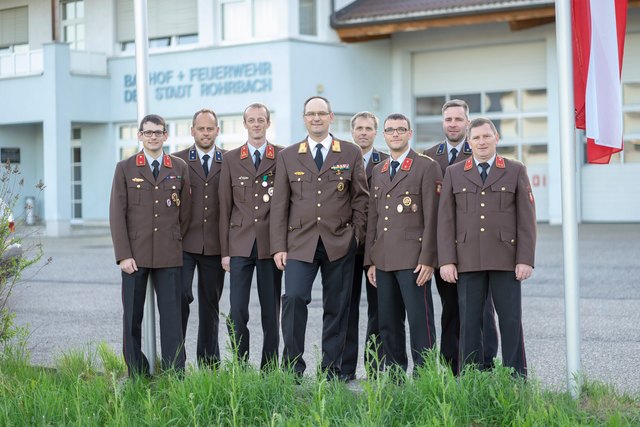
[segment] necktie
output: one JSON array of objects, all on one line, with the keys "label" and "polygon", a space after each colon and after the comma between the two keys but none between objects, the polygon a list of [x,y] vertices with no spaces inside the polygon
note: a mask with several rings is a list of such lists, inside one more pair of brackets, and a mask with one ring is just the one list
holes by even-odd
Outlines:
[{"label": "necktie", "polygon": [[487,171],[489,167],[489,164],[485,162],[484,163],[480,163],[479,166],[480,166],[482,170],[480,174],[480,175],[482,179],[483,183],[485,182],[488,174]]},{"label": "necktie", "polygon": [[157,180],[159,173],[159,162],[156,160],[155,159],[152,163],[153,169],[152,174],[153,172],[154,179]]},{"label": "necktie", "polygon": [[449,161],[449,165],[453,164],[456,159],[458,151],[456,148],[452,148],[450,152],[451,156]]},{"label": "necktie", "polygon": [[400,163],[398,161],[394,160],[390,162],[392,163],[391,164],[390,178],[392,181],[396,174],[397,168],[398,167]]},{"label": "necktie", "polygon": [[316,146],[316,153],[314,159],[319,171],[322,167],[323,163],[323,158],[321,148],[322,150],[322,145],[318,144]]},{"label": "necktie", "polygon": [[204,171],[205,177],[208,176],[209,170],[208,161],[210,157],[208,154],[205,154],[202,158],[203,161],[202,166]]},{"label": "necktie", "polygon": [[254,152],[254,158],[255,156],[254,164],[256,171],[257,171],[261,162],[261,160],[260,151],[256,149]]}]

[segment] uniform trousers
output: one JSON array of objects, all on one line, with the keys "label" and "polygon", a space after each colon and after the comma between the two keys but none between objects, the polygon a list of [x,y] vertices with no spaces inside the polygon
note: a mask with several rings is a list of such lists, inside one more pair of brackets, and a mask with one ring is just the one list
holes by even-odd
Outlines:
[{"label": "uniform trousers", "polygon": [[247,326],[249,319],[249,304],[254,267],[256,271],[258,296],[261,309],[261,321],[263,333],[263,343],[261,361],[261,368],[265,368],[270,363],[277,364],[279,345],[279,325],[282,271],[277,268],[273,259],[258,259],[257,244],[254,242],[250,257],[233,256],[230,260],[230,316],[231,320],[230,333],[234,335],[238,356],[244,360],[248,360],[249,354],[250,333]]},{"label": "uniform trousers", "polygon": [[521,300],[521,282],[516,279],[514,271],[483,271],[459,273],[458,284],[458,299],[459,303],[461,328],[460,335],[460,352],[459,359],[463,364],[472,363],[483,369],[487,369],[492,366],[484,364],[483,335],[482,323],[483,311],[488,292],[492,295],[498,317],[501,339],[503,365],[513,367],[518,374],[526,376],[527,368],[522,325]]},{"label": "uniform trousers", "polygon": [[123,333],[123,351],[129,375],[138,374],[149,375],[149,361],[142,351],[142,325],[148,278],[150,274],[157,299],[160,323],[160,329],[162,364],[163,369],[174,368],[178,370],[185,370],[185,358],[183,334],[180,325],[180,302],[181,298],[180,275],[180,267],[160,268],[148,268],[138,267],[138,270],[130,274],[122,272]]},{"label": "uniform trousers", "polygon": [[[435,280],[442,306],[440,351],[445,360],[451,367],[454,374],[459,374],[459,365],[458,361],[459,345],[460,321],[457,285],[446,282],[440,277],[439,268],[434,273]],[[488,292],[484,308],[483,319],[482,324],[484,357],[483,362],[486,366],[491,366],[494,357],[496,357],[498,349],[498,335],[497,326],[495,320],[495,310],[493,300],[490,292]]]},{"label": "uniform trousers", "polygon": [[285,273],[285,292],[282,299],[282,325],[284,348],[282,359],[284,367],[290,367],[298,375],[303,375],[307,365],[303,359],[306,327],[308,316],[308,305],[311,301],[311,290],[319,268],[321,272],[323,291],[322,359],[321,368],[329,378],[340,376],[341,360],[345,342],[348,312],[353,276],[353,267],[356,248],[355,237],[346,255],[334,261],[330,261],[321,239],[319,239],[312,263],[288,258]]},{"label": "uniform trousers", "polygon": [[392,271],[384,271],[376,269],[379,315],[380,333],[385,356],[385,363],[400,366],[405,372],[408,366],[408,360],[406,350],[405,323],[405,313],[409,324],[411,353],[414,364],[417,367],[424,365],[424,352],[434,347],[436,342],[436,335],[430,279],[424,286],[419,287],[416,283],[418,275],[411,269]]},{"label": "uniform trousers", "polygon": [[183,252],[182,283],[182,323],[183,335],[186,336],[187,325],[190,312],[189,304],[194,300],[192,288],[194,272],[197,267],[198,273],[197,287],[198,291],[198,313],[199,317],[196,355],[199,365],[212,366],[220,361],[220,355],[218,339],[219,317],[219,302],[222,294],[224,283],[224,270],[221,265],[221,255],[204,255],[187,252]]},{"label": "uniform trousers", "polygon": [[364,268],[364,254],[359,252],[355,256],[352,290],[350,300],[348,322],[345,347],[343,352],[341,370],[343,377],[354,377],[357,367],[359,340],[359,313],[362,285],[364,275],[365,288],[368,308],[367,312],[368,316],[364,354],[364,360],[365,366],[369,366],[375,371],[383,369],[383,351],[379,333],[378,302],[377,289],[371,284],[366,276],[367,269]]}]

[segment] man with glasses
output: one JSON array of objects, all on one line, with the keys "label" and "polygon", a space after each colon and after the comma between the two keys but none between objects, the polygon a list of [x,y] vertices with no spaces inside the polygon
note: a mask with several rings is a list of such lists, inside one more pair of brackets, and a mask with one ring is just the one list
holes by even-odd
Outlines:
[{"label": "man with glasses", "polygon": [[438,199],[442,177],[441,171],[436,162],[426,156],[417,153],[408,146],[412,135],[409,119],[401,114],[390,114],[384,122],[384,137],[390,151],[390,158],[374,168],[372,175],[364,264],[369,267],[367,274],[370,282],[377,287],[380,334],[383,345],[386,366],[397,366],[406,372],[408,366],[405,332],[405,313],[408,321],[410,332],[410,345],[414,367],[424,365],[424,352],[434,347],[436,340],[434,316],[430,285],[433,272],[437,264],[436,229]]},{"label": "man with glasses", "polygon": [[[471,156],[472,151],[466,139],[466,133],[469,120],[468,114],[469,110],[468,104],[464,100],[452,99],[444,104],[442,108],[442,124],[446,139],[442,142],[427,150],[423,153],[435,160],[440,166],[444,177],[446,169],[451,165],[465,161]],[[458,361],[460,321],[457,288],[456,284],[448,283],[441,278],[438,268],[434,273],[437,289],[442,303],[440,352],[450,366],[454,374],[459,374],[459,365]],[[486,300],[482,326],[483,330],[484,365],[491,366],[498,349],[498,334],[495,322],[495,311],[490,291]]]},{"label": "man with glasses", "polygon": [[147,281],[150,274],[156,294],[160,320],[160,330],[163,368],[173,368],[183,372],[185,365],[185,355],[183,345],[183,335],[180,325],[180,303],[181,299],[180,268],[182,264],[182,239],[189,224],[191,204],[190,195],[190,181],[185,162],[174,156],[163,154],[163,145],[167,138],[166,126],[163,118],[156,115],[147,115],[141,120],[138,136],[143,145],[143,150],[133,156],[118,163],[114,175],[110,203],[110,225],[116,260],[122,272],[123,332],[123,351],[129,375],[149,375],[149,361],[142,351],[141,333]]},{"label": "man with glasses", "polygon": [[[364,265],[364,245],[360,245],[355,257],[354,272],[345,347],[342,357],[342,375],[347,380],[355,379],[358,356],[359,338],[359,313],[363,276],[365,276],[365,287],[368,310],[368,316],[364,354],[365,367],[374,373],[383,367],[382,361],[383,357],[382,345],[379,336],[377,289],[367,280]],[[351,120],[351,129],[353,140],[361,149],[366,173],[368,186],[370,186],[373,168],[387,158],[388,154],[376,150],[373,146],[377,134],[378,124],[378,119],[372,112],[364,111],[354,115]]]},{"label": "man with glasses", "polygon": [[304,102],[303,119],[308,132],[307,138],[282,150],[278,158],[270,227],[271,252],[278,268],[285,271],[285,292],[283,298],[282,326],[284,343],[283,364],[293,370],[296,375],[302,376],[306,367],[303,357],[307,317],[313,283],[319,269],[321,270],[323,291],[322,357],[321,368],[329,379],[341,377],[341,357],[344,346],[356,248],[364,240],[368,191],[361,151],[355,144],[338,140],[328,132],[333,116],[329,100],[315,95]]},{"label": "man with glasses", "polygon": [[473,364],[483,370],[491,367],[484,365],[482,318],[487,294],[491,292],[499,320],[503,365],[514,368],[516,374],[526,377],[527,369],[522,325],[521,300],[521,282],[531,277],[534,264],[536,237],[536,217],[534,200],[526,168],[521,162],[497,156],[498,133],[493,123],[487,118],[478,118],[470,122],[468,136],[473,155],[464,162],[453,165],[446,170],[438,214],[438,253],[441,277],[448,283],[457,283],[460,312],[460,365]]},{"label": "man with glasses", "polygon": [[185,336],[190,312],[189,305],[194,299],[192,289],[194,270],[198,268],[198,334],[196,354],[198,363],[202,366],[210,366],[220,362],[220,355],[218,339],[219,317],[219,303],[223,288],[225,272],[221,264],[221,251],[218,225],[219,221],[219,205],[218,190],[224,150],[216,146],[215,142],[219,132],[217,116],[213,110],[201,109],[193,115],[191,131],[195,143],[190,147],[174,154],[187,163],[191,184],[192,202],[190,226],[183,238],[183,251],[184,264],[182,270],[182,329]]},{"label": "man with glasses", "polygon": [[270,112],[265,105],[256,103],[248,106],[243,113],[243,123],[248,135],[247,143],[226,154],[220,178],[220,231],[223,268],[230,273],[230,332],[234,337],[238,358],[243,361],[248,360],[250,338],[248,326],[249,316],[249,303],[254,270],[256,270],[258,299],[260,303],[263,338],[261,369],[277,366],[279,346],[279,325],[282,271],[277,268],[271,256],[269,241],[269,225],[271,201],[274,194],[274,181],[276,174],[276,159],[282,147],[276,146],[266,140],[267,131],[270,126]]}]

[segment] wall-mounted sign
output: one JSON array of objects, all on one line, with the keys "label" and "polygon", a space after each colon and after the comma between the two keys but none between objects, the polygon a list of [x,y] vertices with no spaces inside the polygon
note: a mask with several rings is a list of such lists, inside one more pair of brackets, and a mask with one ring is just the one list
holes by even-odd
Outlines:
[{"label": "wall-mounted sign", "polygon": [[[225,95],[233,95],[251,93],[269,92],[273,89],[271,76],[272,70],[271,62],[255,62],[249,63],[203,67],[195,67],[182,69],[153,71],[149,73],[149,83],[150,95],[158,101],[196,97],[209,97]],[[125,74],[124,79],[124,103],[136,102],[136,74]]]}]

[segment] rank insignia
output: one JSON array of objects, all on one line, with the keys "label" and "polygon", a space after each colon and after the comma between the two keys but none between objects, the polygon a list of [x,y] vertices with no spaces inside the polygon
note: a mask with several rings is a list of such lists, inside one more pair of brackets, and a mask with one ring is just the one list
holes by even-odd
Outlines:
[{"label": "rank insignia", "polygon": [[497,168],[504,169],[505,167],[505,159],[500,156],[496,156],[496,160],[495,163]]},{"label": "rank insignia", "polygon": [[468,170],[472,169],[473,165],[473,158],[471,157],[465,161],[464,170],[464,171],[468,171]]},{"label": "rank insignia", "polygon": [[381,162],[380,154],[379,153],[374,151],[373,153],[372,151],[371,159],[372,163],[376,164]]},{"label": "rank insignia", "polygon": [[438,147],[437,152],[436,150],[436,155],[440,155],[444,154],[446,145],[446,143],[442,142]]},{"label": "rank insignia", "polygon": [[136,166],[140,167],[141,166],[145,166],[146,164],[146,158],[144,154],[145,153],[140,153],[136,155]]},{"label": "rank insignia", "polygon": [[275,158],[275,151],[273,146],[268,144],[266,147],[265,156],[266,158],[273,159]]},{"label": "rank insignia", "polygon": [[195,148],[193,148],[189,150],[189,161],[194,161],[198,160],[197,156],[197,152]]},{"label": "rank insignia", "polygon": [[403,205],[406,206],[410,206],[412,202],[411,198],[407,196],[403,198]]},{"label": "rank insignia", "polygon": [[386,160],[386,161],[383,166],[381,170],[381,173],[386,173],[388,171],[389,167],[389,160]]},{"label": "rank insignia", "polygon": [[465,140],[462,151],[464,153],[462,154],[471,155],[472,153],[472,152],[471,148],[466,140]]},{"label": "rank insignia", "polygon": [[223,160],[222,152],[218,150],[215,150],[215,154],[214,156],[215,160],[217,163],[221,163]]},{"label": "rank insignia", "polygon": [[168,168],[172,168],[172,161],[170,155],[166,154],[163,157],[163,166]]},{"label": "rank insignia", "polygon": [[341,152],[341,148],[340,141],[336,140],[333,140],[332,145],[332,151],[337,153]]},{"label": "rank insignia", "polygon": [[144,182],[144,179],[140,178],[132,178],[132,181],[135,182]]},{"label": "rank insignia", "polygon": [[177,193],[172,193],[171,196],[171,200],[178,208],[180,205],[180,199],[178,197]]},{"label": "rank insignia", "polygon": [[409,171],[412,165],[413,159],[409,158],[406,158],[403,162],[401,168],[402,171]]},{"label": "rank insignia", "polygon": [[339,182],[337,185],[337,191],[341,192],[344,191],[345,187],[345,186],[344,182]]},{"label": "rank insignia", "polygon": [[245,159],[249,157],[249,152],[248,147],[246,144],[242,146],[240,152],[240,159]]},{"label": "rank insignia", "polygon": [[298,154],[303,154],[307,153],[307,143],[305,142],[303,142],[299,144]]},{"label": "rank insignia", "polygon": [[306,174],[302,171],[297,171],[293,173],[295,174],[293,175],[300,176]]}]

